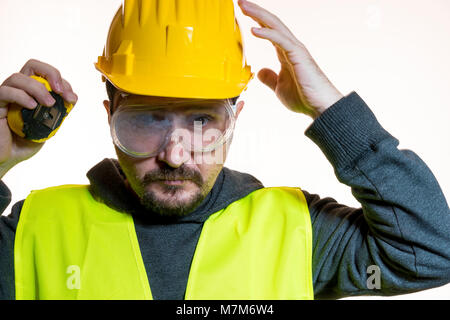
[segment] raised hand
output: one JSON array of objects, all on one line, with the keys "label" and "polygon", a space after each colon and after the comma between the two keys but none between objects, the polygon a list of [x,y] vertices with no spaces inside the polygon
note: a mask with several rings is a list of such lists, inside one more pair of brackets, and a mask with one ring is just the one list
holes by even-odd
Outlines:
[{"label": "raised hand", "polygon": [[274,91],[281,102],[289,109],[298,113],[303,113],[312,117],[316,118],[328,108],[344,97],[329,80],[316,63],[306,48],[292,33],[283,23],[280,19],[268,11],[253,3],[245,0],[239,0],[238,3],[244,14],[250,17],[260,25],[260,28],[252,28],[252,34],[259,38],[269,40],[275,46],[281,66],[281,70],[278,74],[272,70],[265,68],[258,73],[258,79]]},{"label": "raised hand", "polygon": [[44,85],[28,76],[37,75],[46,78],[49,82],[53,91],[59,94],[68,102],[75,104],[78,98],[67,81],[62,78],[58,70],[52,66],[42,62],[32,59],[26,63],[19,73],[14,74],[4,81],[0,88],[0,179],[10,169],[18,163],[30,158],[34,155],[41,149],[43,144],[32,142],[24,139],[18,136],[10,130],[7,120],[8,108],[11,104],[16,104],[28,109],[35,109],[38,102],[45,106],[53,106],[56,102]]}]

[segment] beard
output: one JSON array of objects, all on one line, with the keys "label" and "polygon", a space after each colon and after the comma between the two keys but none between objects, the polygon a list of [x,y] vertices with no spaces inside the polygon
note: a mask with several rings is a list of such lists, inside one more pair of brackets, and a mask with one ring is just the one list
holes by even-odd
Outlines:
[{"label": "beard", "polygon": [[[155,192],[151,191],[146,191],[140,200],[141,204],[148,210],[152,211],[160,216],[167,217],[182,217],[187,215],[196,209],[202,202],[206,196],[200,191],[196,192],[189,200],[182,201],[178,201],[174,199],[161,199]],[[175,197],[177,192],[183,192],[180,190],[175,190],[180,187],[174,186],[168,186],[166,194]]]},{"label": "beard", "polygon": [[[164,217],[179,217],[186,216],[197,208],[206,197],[210,190],[205,184],[201,175],[199,172],[183,165],[177,168],[165,167],[159,168],[146,173],[140,184],[142,187],[142,192],[139,198],[141,203],[146,209]],[[169,185],[158,183],[166,180],[187,180],[196,186],[195,190],[191,191],[189,197],[185,196],[186,191],[184,186],[173,185]],[[148,185],[157,183],[160,191],[149,190]]]}]

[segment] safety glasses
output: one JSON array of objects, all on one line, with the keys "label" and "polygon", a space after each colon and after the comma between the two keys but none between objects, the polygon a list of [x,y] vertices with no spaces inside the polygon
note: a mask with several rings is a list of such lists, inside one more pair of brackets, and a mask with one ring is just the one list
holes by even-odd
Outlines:
[{"label": "safety glasses", "polygon": [[185,151],[200,153],[212,152],[222,146],[230,140],[234,131],[235,119],[235,106],[228,100],[194,100],[187,102],[181,102],[159,105],[129,104],[120,105],[113,115],[111,121],[111,134],[115,145],[127,155],[138,158],[154,157],[167,147],[169,143],[180,144]]}]

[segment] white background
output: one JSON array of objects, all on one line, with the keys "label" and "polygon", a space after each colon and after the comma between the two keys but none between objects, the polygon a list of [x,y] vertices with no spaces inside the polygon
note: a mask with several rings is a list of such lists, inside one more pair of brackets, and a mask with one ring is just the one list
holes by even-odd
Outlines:
[{"label": "white background", "polygon": [[[428,164],[448,198],[450,183],[449,167],[450,159],[449,139],[450,135],[450,2],[446,0],[419,1],[403,0],[277,0],[257,0],[258,3],[278,15],[308,48],[333,83],[346,95],[355,89],[369,105],[383,126],[400,141],[400,148],[413,150]],[[6,175],[4,180],[13,192],[12,204],[25,198],[31,190],[64,184],[88,184],[85,173],[102,159],[115,156],[110,137],[106,114],[102,105],[107,93],[93,64],[102,52],[110,22],[121,1],[117,0],[74,1],[48,0],[0,0],[0,78],[1,82],[14,72],[18,72],[28,59],[35,58],[54,65],[72,85],[79,98],[78,104],[56,136],[33,158],[17,166]],[[231,153],[226,165],[233,169],[253,174],[267,186],[297,186],[323,197],[330,196],[347,205],[360,207],[348,188],[337,181],[332,168],[317,146],[303,135],[311,121],[308,117],[289,112],[280,104],[274,94],[256,79],[243,96],[247,104],[239,120]],[[237,12],[243,29],[248,60],[255,72],[264,67],[279,68],[275,53],[270,43],[253,37],[249,30],[255,23]],[[395,298],[408,299],[450,299],[450,284],[443,287]]]}]

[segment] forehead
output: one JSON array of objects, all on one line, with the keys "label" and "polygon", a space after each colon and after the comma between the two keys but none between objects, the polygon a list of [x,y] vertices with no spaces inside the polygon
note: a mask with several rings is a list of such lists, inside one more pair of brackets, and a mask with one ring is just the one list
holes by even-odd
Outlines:
[{"label": "forehead", "polygon": [[119,93],[117,95],[117,104],[146,104],[151,105],[155,104],[177,103],[194,101],[194,99],[174,98],[167,97],[149,96],[143,96],[131,94]]},{"label": "forehead", "polygon": [[208,99],[209,100],[201,99],[173,98],[171,97],[147,96],[123,93],[118,91],[115,95],[115,101],[117,106],[136,105],[143,105],[154,106],[170,104],[197,104],[214,105],[226,103],[227,99],[220,99],[216,100]]}]

